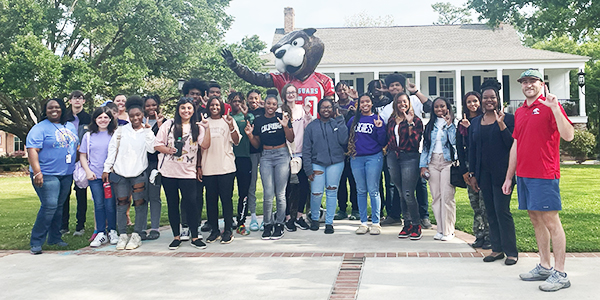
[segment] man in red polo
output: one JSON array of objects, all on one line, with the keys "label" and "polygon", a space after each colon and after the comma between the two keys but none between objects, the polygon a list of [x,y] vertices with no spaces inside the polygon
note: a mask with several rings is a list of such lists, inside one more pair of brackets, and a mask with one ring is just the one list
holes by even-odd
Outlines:
[{"label": "man in red polo", "polygon": [[[528,273],[520,274],[520,278],[525,281],[545,281],[538,287],[543,291],[554,291],[571,286],[564,267],[565,263],[566,242],[565,235],[558,213],[562,209],[559,189],[560,167],[560,156],[559,152],[560,138],[570,142],[574,136],[574,129],[566,114],[555,95],[549,93],[547,86],[543,83],[543,75],[536,69],[529,69],[522,73],[518,80],[526,97],[526,101],[515,113],[515,128],[513,134],[514,141],[511,149],[509,166],[502,189],[505,194],[509,195],[512,188],[512,181],[516,170],[519,209],[527,210],[534,228],[540,256],[540,263]],[[551,241],[555,259],[555,264],[552,268],[550,245]]]}]

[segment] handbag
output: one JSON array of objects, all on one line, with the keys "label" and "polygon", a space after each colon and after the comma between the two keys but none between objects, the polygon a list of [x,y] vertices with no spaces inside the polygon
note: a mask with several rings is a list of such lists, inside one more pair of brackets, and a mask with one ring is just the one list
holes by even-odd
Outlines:
[{"label": "handbag", "polygon": [[455,146],[454,146],[449,142],[449,138],[448,136],[447,144],[450,150],[450,153],[452,161],[451,172],[450,182],[453,186],[463,188],[467,188],[467,185],[465,181],[462,173],[460,169],[460,161],[456,159],[455,158]]},{"label": "handbag", "polygon": [[[156,185],[157,182],[159,182],[162,175],[161,176],[160,169],[161,169],[165,159],[166,155],[167,154],[163,154],[163,157],[160,164],[157,168],[152,170],[149,176],[149,182],[154,185]],[[168,143],[168,138],[171,132],[174,122],[172,122],[169,128],[169,130],[167,134],[167,141]]]},{"label": "handbag", "polygon": [[[73,179],[77,187],[81,188],[79,189],[84,189],[88,187],[89,185],[86,172],[84,168],[83,168],[81,164],[81,160],[80,159],[77,163],[76,161],[75,168],[73,174]],[[89,165],[90,142],[91,136],[89,132],[88,132],[83,136],[87,135],[87,150],[86,152],[88,160],[88,167]]]},{"label": "handbag", "polygon": [[288,148],[291,156],[290,165],[290,171],[292,175],[297,175],[301,169],[302,167],[302,157],[294,157],[293,154],[292,149],[296,147],[293,141],[291,144],[288,144]]}]

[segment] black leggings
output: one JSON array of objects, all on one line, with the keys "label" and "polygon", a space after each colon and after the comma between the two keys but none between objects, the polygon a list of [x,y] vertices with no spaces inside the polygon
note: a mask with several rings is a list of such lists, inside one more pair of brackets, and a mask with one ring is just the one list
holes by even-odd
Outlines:
[{"label": "black leggings", "polygon": [[294,220],[296,217],[298,212],[303,213],[306,205],[309,194],[310,188],[307,175],[305,173],[303,167],[302,167],[297,175],[299,183],[292,183],[291,184],[289,180],[286,187],[286,215],[290,215]]},{"label": "black leggings", "polygon": [[169,221],[173,234],[175,237],[180,235],[180,190],[181,192],[181,205],[183,214],[186,215],[188,224],[189,224],[192,238],[198,238],[198,230],[199,220],[197,204],[197,194],[196,179],[185,179],[162,177],[162,185],[165,193],[168,209],[168,215]]},{"label": "black leggings", "polygon": [[234,178],[235,178],[235,172],[219,175],[203,176],[203,180],[206,190],[206,199],[207,217],[208,221],[211,226],[212,231],[219,231],[218,219],[219,215],[218,202],[220,197],[222,207],[224,222],[225,224],[224,231],[230,231],[232,226],[233,218],[233,206],[232,202]]},{"label": "black leggings", "polygon": [[235,161],[236,167],[236,171],[235,175],[237,179],[238,195],[237,220],[238,226],[243,225],[245,222],[248,211],[248,205],[247,198],[249,190],[252,172],[252,163],[250,157],[236,157]]}]

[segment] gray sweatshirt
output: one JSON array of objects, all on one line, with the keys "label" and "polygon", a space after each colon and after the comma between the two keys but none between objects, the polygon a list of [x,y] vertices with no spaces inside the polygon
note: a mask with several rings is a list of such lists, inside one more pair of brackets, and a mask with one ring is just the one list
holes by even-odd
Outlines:
[{"label": "gray sweatshirt", "polygon": [[302,156],[304,170],[307,176],[311,175],[313,172],[312,164],[316,164],[322,166],[329,166],[344,161],[345,157],[345,146],[348,141],[348,130],[343,116],[338,116],[337,118],[324,122],[319,119],[315,119],[305,127]]}]

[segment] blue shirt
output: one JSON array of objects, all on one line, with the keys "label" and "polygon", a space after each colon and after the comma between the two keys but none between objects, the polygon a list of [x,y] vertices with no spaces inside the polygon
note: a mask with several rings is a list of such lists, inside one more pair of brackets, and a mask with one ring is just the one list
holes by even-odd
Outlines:
[{"label": "blue shirt", "polygon": [[[77,130],[72,123],[68,122],[65,125],[53,123],[46,119],[31,128],[26,139],[26,147],[40,149],[38,156],[42,174],[45,175],[68,175],[73,173],[75,165],[77,147],[78,143]],[[67,163],[67,155],[70,155],[70,163]],[[30,167],[30,172],[34,171]]]}]

